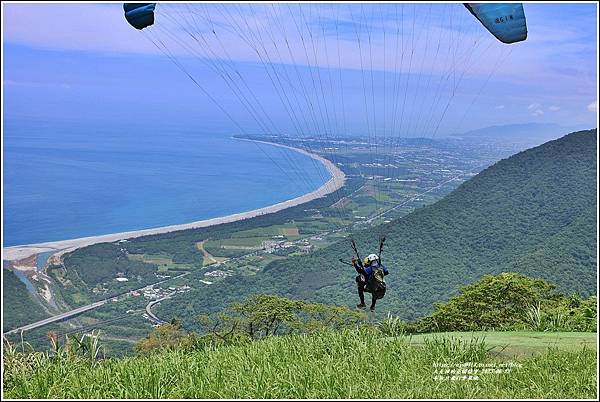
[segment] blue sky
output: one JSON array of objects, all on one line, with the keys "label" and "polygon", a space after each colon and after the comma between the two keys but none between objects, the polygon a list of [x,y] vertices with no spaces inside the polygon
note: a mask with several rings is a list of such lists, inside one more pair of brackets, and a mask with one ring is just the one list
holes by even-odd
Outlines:
[{"label": "blue sky", "polygon": [[[10,4],[2,3],[4,117],[12,119],[63,120],[100,125],[140,124],[192,126],[202,130],[226,133],[249,132],[284,132],[289,134],[342,133],[381,135],[440,135],[493,125],[534,122],[597,126],[597,4],[524,4],[529,33],[527,41],[507,46],[495,40],[460,4],[411,5],[331,4],[307,5],[157,5],[156,25],[140,33],[124,22],[121,3],[99,4]],[[164,43],[171,54],[196,81],[200,88],[152,43]]]}]

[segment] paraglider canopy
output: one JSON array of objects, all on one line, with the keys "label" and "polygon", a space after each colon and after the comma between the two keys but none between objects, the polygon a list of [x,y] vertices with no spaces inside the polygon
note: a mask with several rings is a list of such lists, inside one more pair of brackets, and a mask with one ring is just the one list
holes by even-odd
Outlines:
[{"label": "paraglider canopy", "polygon": [[156,6],[156,3],[124,3],[123,8],[124,8],[125,16],[126,20],[134,27],[139,30],[148,27],[154,23],[154,10]]},{"label": "paraglider canopy", "polygon": [[527,37],[527,29],[524,11],[521,3],[464,3],[465,7],[481,22],[483,26],[499,40],[504,43],[509,44],[525,40]]}]

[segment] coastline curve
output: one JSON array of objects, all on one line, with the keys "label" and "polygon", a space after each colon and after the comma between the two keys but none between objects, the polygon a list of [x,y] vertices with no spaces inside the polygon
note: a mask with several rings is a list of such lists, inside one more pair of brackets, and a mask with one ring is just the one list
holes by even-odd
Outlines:
[{"label": "coastline curve", "polygon": [[119,241],[150,235],[169,233],[183,230],[201,228],[244,220],[263,215],[273,213],[320,198],[336,191],[344,185],[346,177],[344,173],[333,163],[320,155],[298,148],[270,142],[238,138],[234,139],[253,142],[290,149],[310,157],[324,165],[331,176],[329,180],[313,191],[298,197],[256,209],[224,216],[186,223],[101,235],[31,244],[3,247],[3,260],[10,261],[18,261],[40,253],[57,251],[48,259],[48,263],[56,262],[64,254],[83,247],[99,243]]}]

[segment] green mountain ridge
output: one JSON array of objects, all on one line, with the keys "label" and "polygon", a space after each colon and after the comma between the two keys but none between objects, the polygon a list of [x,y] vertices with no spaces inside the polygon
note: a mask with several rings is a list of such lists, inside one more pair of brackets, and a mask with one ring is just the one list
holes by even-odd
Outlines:
[{"label": "green mountain ridge", "polygon": [[[376,251],[379,235],[384,234],[388,237],[382,261],[390,268],[387,296],[377,305],[379,310],[396,314],[405,319],[413,319],[431,312],[433,303],[448,300],[460,287],[475,281],[483,275],[511,271],[542,278],[558,284],[561,292],[577,292],[585,296],[596,293],[596,242],[597,186],[596,177],[597,133],[596,129],[572,133],[561,138],[501,160],[464,183],[443,199],[431,205],[421,208],[399,220],[354,234],[362,254]],[[348,258],[353,254],[348,241],[343,241],[309,255],[273,262],[262,273],[250,277],[234,276],[218,286],[195,291],[182,302],[175,299],[157,306],[159,316],[189,320],[197,314],[216,311],[229,303],[257,293],[270,293],[317,302],[351,305],[357,301],[353,269],[338,263],[338,257]]]}]

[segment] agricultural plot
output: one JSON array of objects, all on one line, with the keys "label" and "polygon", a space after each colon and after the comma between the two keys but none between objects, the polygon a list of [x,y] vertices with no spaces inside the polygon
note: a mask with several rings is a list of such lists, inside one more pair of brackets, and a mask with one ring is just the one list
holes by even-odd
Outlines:
[{"label": "agricultural plot", "polygon": [[181,263],[174,263],[172,257],[166,255],[156,254],[128,254],[128,258],[133,261],[138,261],[151,264],[154,264],[158,266],[158,272],[176,271],[189,270],[193,268],[193,264]]},{"label": "agricultural plot", "polygon": [[263,238],[282,235],[285,236],[297,236],[299,235],[297,226],[293,224],[285,224],[281,225],[274,225],[266,227],[261,227],[247,230],[239,231],[232,233],[230,237],[233,238]]}]

